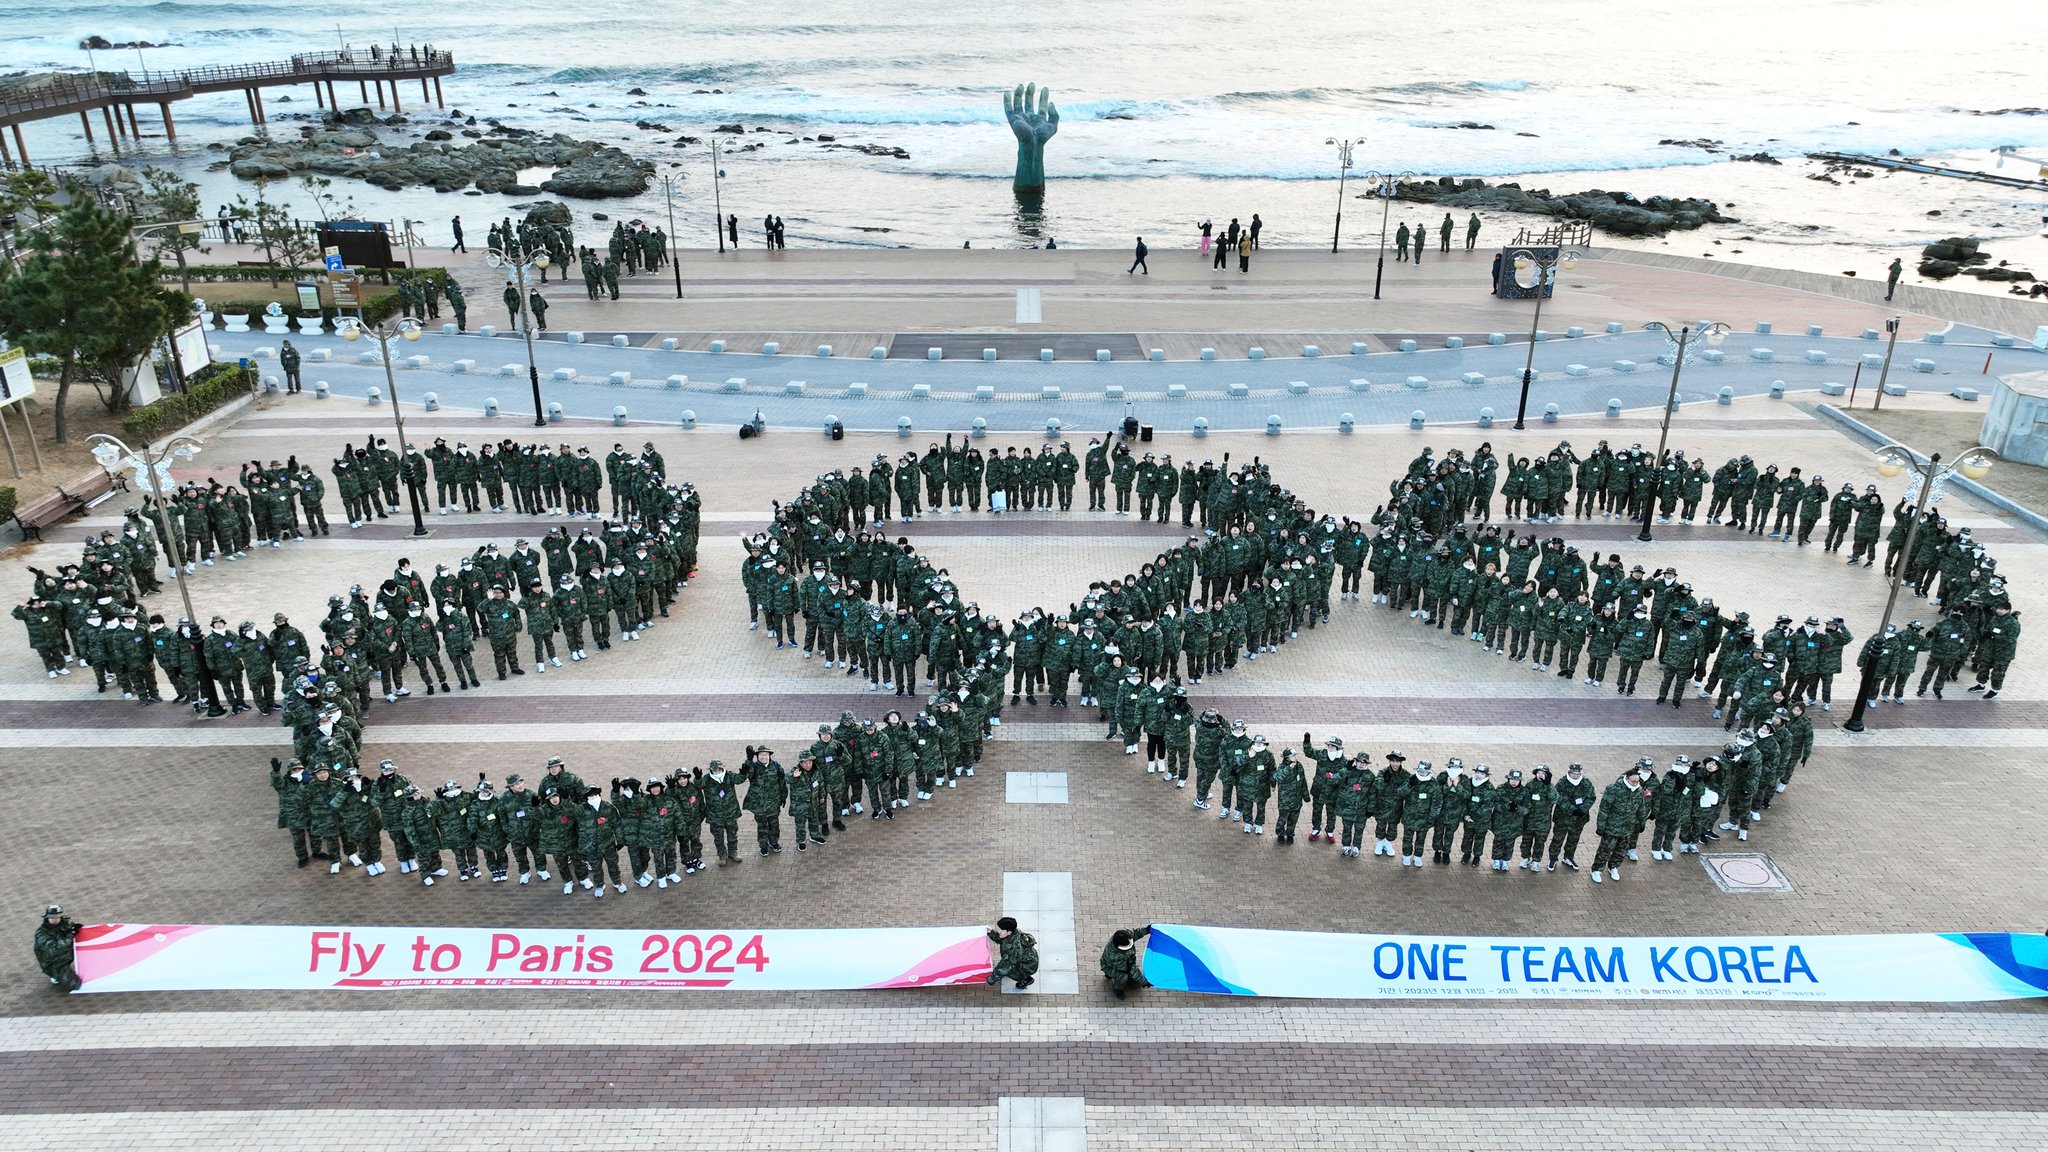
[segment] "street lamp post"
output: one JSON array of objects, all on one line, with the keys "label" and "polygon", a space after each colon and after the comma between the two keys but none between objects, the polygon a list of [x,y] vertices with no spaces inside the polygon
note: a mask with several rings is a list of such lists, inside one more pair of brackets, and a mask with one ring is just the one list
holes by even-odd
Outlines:
[{"label": "street lamp post", "polygon": [[1384,259],[1391,202],[1398,193],[1401,182],[1415,177],[1414,172],[1384,173],[1373,171],[1363,177],[1375,187],[1375,193],[1383,200],[1383,214],[1375,279],[1374,300],[1380,299],[1384,268]]},{"label": "street lamp post", "polygon": [[519,241],[508,237],[503,240],[503,250],[486,253],[487,263],[493,268],[510,271],[517,292],[518,316],[526,347],[536,427],[545,427],[547,422],[543,408],[539,376],[533,338],[534,323],[530,313],[526,275],[528,266],[544,271],[549,265],[549,258],[545,252],[535,253],[529,261],[526,257]]},{"label": "street lamp post", "polygon": [[1553,289],[1556,268],[1572,269],[1575,265],[1580,253],[1556,249],[1547,250],[1548,256],[1534,249],[1519,249],[1509,254],[1516,270],[1525,270],[1532,266],[1536,268],[1535,296],[1536,304],[1530,332],[1529,346],[1522,377],[1517,416],[1513,426],[1515,430],[1524,430],[1527,402],[1533,379],[1533,356],[1540,325],[1540,313],[1545,296]]},{"label": "street lamp post", "polygon": [[1878,384],[1878,391],[1873,401],[1872,412],[1880,408],[1884,392],[1884,388],[1897,339],[1901,319],[1895,316],[1885,320],[1885,328],[1889,335]]},{"label": "street lamp post", "polygon": [[674,212],[674,200],[678,182],[686,178],[685,174],[662,176],[661,181],[667,208],[669,224],[669,256],[674,274],[676,297],[680,300],[683,296],[679,261],[677,260],[678,240]]},{"label": "street lamp post", "polygon": [[1709,345],[1719,345],[1732,328],[1724,322],[1701,322],[1696,330],[1691,326],[1683,326],[1674,334],[1667,324],[1652,320],[1643,327],[1661,332],[1674,344],[1672,377],[1664,406],[1649,495],[1645,503],[1643,523],[1637,539],[1642,542],[1652,542],[1651,525],[1659,495],[1666,465],[1664,457],[1681,372],[1687,360],[1692,339],[1702,336]]},{"label": "street lamp post", "polygon": [[[397,339],[415,343],[421,336],[422,326],[418,321],[408,317],[403,317],[375,326],[369,326],[359,319],[343,318],[342,336],[349,341],[356,341],[366,334],[378,344],[387,380],[387,387],[402,457],[411,451],[404,430],[391,359],[391,341]],[[407,483],[414,523],[413,537],[425,537],[431,534],[425,526],[418,486]]]},{"label": "street lamp post", "polygon": [[[1973,480],[1981,478],[1999,457],[1997,451],[1981,445],[1965,450],[1954,462],[1944,466],[1939,452],[1923,460],[1907,446],[1894,442],[1877,449],[1879,474],[1891,478],[1909,469],[1917,475],[1911,486],[1917,489],[1917,501],[1896,569],[1887,577],[1890,587],[1881,620],[1873,639],[1880,644],[1888,630],[1900,588],[1906,581],[1906,573],[1925,512],[1931,500],[1938,499],[1942,486],[1958,472]],[[1864,731],[1864,716],[1874,688],[1876,661],[1863,662],[1856,699],[1850,716],[1842,727],[1847,732]]]},{"label": "street lamp post", "polygon": [[714,187],[714,229],[719,253],[725,253],[725,225],[720,188],[723,172],[719,158],[719,142],[715,134],[711,137],[711,156],[713,163]]},{"label": "street lamp post", "polygon": [[1352,166],[1352,152],[1354,145],[1365,143],[1365,137],[1354,139],[1326,138],[1326,145],[1334,145],[1338,148],[1340,180],[1335,223],[1333,230],[1332,253],[1338,253],[1341,234],[1341,224],[1344,202],[1346,179],[1349,170]]},{"label": "street lamp post", "polygon": [[153,452],[147,442],[137,451],[116,437],[105,433],[95,433],[87,438],[94,446],[91,451],[102,467],[111,468],[125,464],[147,485],[165,554],[170,556],[172,573],[185,614],[178,633],[190,647],[204,700],[193,700],[194,711],[210,719],[226,715],[205,659],[203,633],[187,586],[183,561],[188,552],[178,546],[178,538],[171,529],[163,487],[172,457],[187,461],[201,452],[201,443],[190,436],[175,436]]}]

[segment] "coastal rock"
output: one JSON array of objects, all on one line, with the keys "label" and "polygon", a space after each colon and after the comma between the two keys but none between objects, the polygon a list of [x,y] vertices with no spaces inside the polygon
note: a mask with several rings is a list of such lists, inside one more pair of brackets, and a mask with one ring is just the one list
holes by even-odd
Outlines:
[{"label": "coastal rock", "polygon": [[1723,151],[1723,141],[1704,138],[1689,140],[1674,139],[1666,138],[1659,141],[1659,145],[1666,146],[1693,148],[1712,154],[1717,154]]},{"label": "coastal rock", "polygon": [[1918,267],[1919,274],[1930,279],[1944,279],[1953,277],[1961,271],[1960,265],[1951,260],[1928,259],[1922,261]]},{"label": "coastal rock", "polygon": [[907,160],[911,158],[907,150],[900,147],[876,144],[848,144],[830,143],[823,146],[827,148],[855,151],[866,155]]},{"label": "coastal rock", "polygon": [[[1707,223],[1732,223],[1711,200],[1656,196],[1641,200],[1629,193],[1594,190],[1553,196],[1547,189],[1525,190],[1513,182],[1491,185],[1482,180],[1441,177],[1436,180],[1402,184],[1397,198],[1457,209],[1493,209],[1592,222],[1598,230],[1611,235],[1637,237],[1662,235],[1673,230],[1691,230]],[[1377,198],[1369,193],[1359,195],[1360,200]]]},{"label": "coastal rock", "polygon": [[1781,165],[1782,161],[1763,151],[1747,155],[1738,155],[1731,158],[1737,161],[1751,162],[1771,165]]},{"label": "coastal rock", "polygon": [[436,129],[426,133],[424,138],[429,142],[449,141],[453,139],[453,135],[449,132],[444,130]]},{"label": "coastal rock", "polygon": [[527,221],[535,223],[544,223],[566,225],[572,223],[573,215],[567,205],[556,201],[543,201],[529,207],[526,213]]},{"label": "coastal rock", "polygon": [[1468,130],[1496,130],[1495,126],[1471,121],[1463,121],[1446,126],[1453,129]]},{"label": "coastal rock", "polygon": [[[606,197],[643,193],[651,182],[652,163],[637,161],[615,147],[558,134],[543,137],[520,129],[507,136],[493,135],[458,146],[445,141],[418,141],[403,147],[380,142],[373,132],[351,128],[304,128],[302,140],[287,142],[248,138],[229,152],[232,172],[246,179],[273,179],[303,173],[360,179],[385,190],[425,185],[443,193],[473,188],[481,192],[535,195],[542,191],[578,197]],[[518,173],[534,169],[553,170],[553,179],[539,188],[518,184]]]},{"label": "coastal rock", "polygon": [[655,131],[666,133],[674,130],[670,127],[658,122],[647,120],[640,120],[635,122],[635,127],[642,130]]},{"label": "coastal rock", "polygon": [[344,110],[338,113],[331,113],[326,120],[332,124],[361,125],[372,125],[378,122],[375,113],[366,106]]},{"label": "coastal rock", "polygon": [[721,125],[712,130],[721,134],[744,134],[745,130],[741,123],[736,123]]},{"label": "coastal rock", "polygon": [[634,96],[639,96],[643,97],[649,95],[644,89],[637,87],[628,90],[627,95]]},{"label": "coastal rock", "polygon": [[145,40],[118,42],[111,42],[96,34],[87,37],[80,41],[78,46],[80,50],[92,50],[97,51],[160,48],[177,46],[171,43],[155,43]]}]

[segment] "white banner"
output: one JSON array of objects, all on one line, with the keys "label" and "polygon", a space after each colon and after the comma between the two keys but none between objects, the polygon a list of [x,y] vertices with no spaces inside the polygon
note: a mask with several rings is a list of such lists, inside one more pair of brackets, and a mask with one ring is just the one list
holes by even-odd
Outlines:
[{"label": "white banner", "polygon": [[2048,996],[2048,937],[2005,933],[1659,938],[1443,937],[1318,933],[1154,924],[1147,945],[1144,974],[1158,988],[1240,996],[1353,999],[1440,997],[1524,998],[1658,998],[1835,1001],[1961,1002]]},{"label": "white banner", "polygon": [[580,930],[557,929],[105,924],[84,927],[75,944],[75,966],[86,993],[165,990],[382,989],[449,987],[571,987],[712,990],[781,990],[903,988],[983,982],[992,968],[985,926],[877,929]]}]

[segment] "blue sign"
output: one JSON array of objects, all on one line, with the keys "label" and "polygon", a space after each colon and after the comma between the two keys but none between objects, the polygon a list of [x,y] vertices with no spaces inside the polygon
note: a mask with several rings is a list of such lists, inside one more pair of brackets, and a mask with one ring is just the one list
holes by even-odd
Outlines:
[{"label": "blue sign", "polygon": [[332,253],[324,256],[323,260],[326,270],[331,273],[339,273],[345,271],[345,266],[340,253]]}]

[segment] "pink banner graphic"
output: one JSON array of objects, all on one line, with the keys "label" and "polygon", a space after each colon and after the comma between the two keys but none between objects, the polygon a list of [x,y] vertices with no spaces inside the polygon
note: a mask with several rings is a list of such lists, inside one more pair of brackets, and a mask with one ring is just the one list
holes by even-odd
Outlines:
[{"label": "pink banner graphic", "polygon": [[910,988],[981,983],[992,969],[985,929],[979,926],[854,929],[604,930],[305,926],[106,924],[85,927],[76,941],[76,968],[86,993],[171,990],[401,989],[435,987],[571,987],[741,991]]}]

